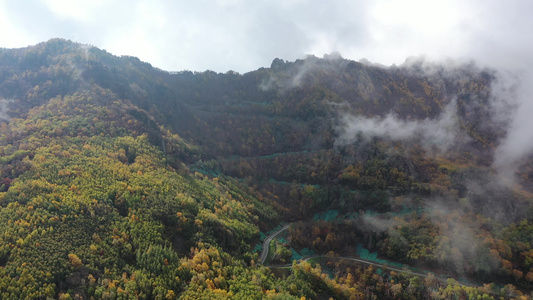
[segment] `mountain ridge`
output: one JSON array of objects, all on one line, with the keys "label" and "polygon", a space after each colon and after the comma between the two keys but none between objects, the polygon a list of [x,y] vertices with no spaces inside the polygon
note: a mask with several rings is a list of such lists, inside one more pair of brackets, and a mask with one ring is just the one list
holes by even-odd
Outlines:
[{"label": "mountain ridge", "polygon": [[[393,277],[407,298],[445,297],[447,288],[472,297],[508,293],[511,281],[525,291],[530,291],[532,242],[530,231],[533,219],[531,160],[522,163],[514,187],[500,184],[492,164],[497,146],[506,135],[508,120],[499,118],[494,106],[492,85],[499,74],[472,64],[442,65],[414,59],[401,66],[386,68],[343,59],[339,54],[290,62],[274,59],[271,66],[242,74],[231,72],[165,72],[130,56],[117,57],[97,48],[58,39],[25,48],[0,50],[0,98],[7,111],[0,127],[0,232],[0,294],[2,298],[183,298],[292,298],[304,296],[315,299],[373,296],[392,299]],[[347,269],[333,264],[311,267],[306,261],[294,265],[292,274],[274,274],[268,268],[256,265],[258,254],[252,250],[263,234],[283,221],[295,222],[286,235],[273,242],[275,260],[286,262],[292,250],[312,249],[317,252],[352,256],[360,244],[384,258],[443,271],[453,276],[508,284],[502,289],[490,285],[488,294],[482,288],[450,286],[438,288],[432,282],[411,287],[411,279],[350,265]],[[320,214],[328,210],[349,217],[321,221]],[[324,278],[321,268],[331,268],[338,278]]]}]

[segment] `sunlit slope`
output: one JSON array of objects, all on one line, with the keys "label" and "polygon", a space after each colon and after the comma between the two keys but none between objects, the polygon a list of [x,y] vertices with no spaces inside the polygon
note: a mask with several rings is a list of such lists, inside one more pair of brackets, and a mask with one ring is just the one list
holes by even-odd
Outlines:
[{"label": "sunlit slope", "polygon": [[[492,166],[499,146],[508,133],[510,105],[493,92],[499,73],[470,64],[432,63],[417,58],[399,66],[385,67],[346,60],[338,56],[310,57],[292,62],[275,59],[271,66],[244,74],[158,70],[132,57],[117,57],[93,47],[58,39],[21,49],[0,49],[0,60],[0,299],[79,297],[90,298],[268,298],[347,298],[354,295],[386,299],[403,293],[407,299],[436,294],[444,298],[453,291],[471,298],[485,295],[517,295],[511,283],[526,291],[533,277],[531,228],[532,210],[531,159],[509,167],[513,173],[502,181],[502,171]],[[337,260],[321,267],[299,264],[287,273],[256,265],[265,233],[285,222],[294,224],[270,246],[277,251],[272,258],[285,263],[303,252],[351,257],[363,250],[392,262],[427,268],[447,276],[499,284],[482,289],[438,283],[413,281],[407,275],[359,268]]]}]

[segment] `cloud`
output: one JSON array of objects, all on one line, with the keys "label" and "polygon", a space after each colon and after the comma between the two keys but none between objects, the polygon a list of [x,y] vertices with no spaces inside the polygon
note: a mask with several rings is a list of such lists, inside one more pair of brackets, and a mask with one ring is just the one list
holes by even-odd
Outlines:
[{"label": "cloud", "polygon": [[452,265],[455,271],[461,274],[466,274],[474,271],[487,274],[495,271],[499,269],[500,265],[499,259],[490,253],[490,248],[485,242],[482,233],[480,221],[470,216],[456,207],[453,208],[448,205],[438,201],[433,201],[424,208],[425,215],[434,225],[438,227],[438,239],[434,250],[442,263]]},{"label": "cloud", "polygon": [[467,141],[468,137],[459,130],[456,101],[452,100],[441,113],[437,119],[429,119],[410,121],[400,119],[392,113],[390,113],[384,117],[368,117],[360,115],[351,115],[345,114],[341,119],[341,125],[338,129],[340,134],[336,142],[337,145],[344,145],[352,143],[361,138],[368,141],[376,137],[388,139],[394,141],[402,141],[407,142],[415,140],[420,142],[429,150],[437,150],[440,152],[444,152],[448,150],[453,146],[460,145]]},{"label": "cloud", "polygon": [[7,121],[11,120],[10,119],[9,112],[8,114],[9,107],[14,101],[15,100],[0,98],[0,122]]},{"label": "cloud", "polygon": [[[145,0],[123,1],[90,1],[33,0],[21,2],[0,0],[1,11],[5,11],[4,28],[16,29],[17,34],[2,40],[2,47],[21,47],[41,42],[51,38],[60,37],[97,46],[117,55],[132,55],[163,69],[174,71],[187,69],[200,71],[210,69],[221,72],[232,70],[243,72],[250,71],[262,66],[268,66],[273,58],[280,57],[289,60],[300,58],[308,53],[331,52],[330,48],[343,48],[346,44],[363,43],[367,36],[364,24],[368,3],[364,1],[355,2],[334,0],[326,3],[319,1],[193,1],[151,1]],[[18,35],[24,39],[14,39]]]},{"label": "cloud", "polygon": [[[241,72],[253,70],[261,66],[268,66],[275,56],[291,61],[311,53],[318,56],[336,51],[353,60],[364,58],[387,65],[401,63],[407,56],[424,54],[431,58],[450,57],[488,57],[493,49],[502,49],[504,44],[513,45],[518,40],[527,40],[530,5],[523,1],[507,1],[501,5],[498,1],[436,1],[408,0],[404,1],[368,0],[349,1],[345,0],[322,1],[314,0],[260,0],[252,2],[235,0],[217,1],[158,1],[140,0],[90,1],[40,0],[14,1],[0,0],[0,11],[4,12],[2,47],[19,47],[38,43],[56,36],[94,45],[117,55],[123,54],[136,56],[160,68],[173,71],[188,69],[201,71],[207,69],[223,72],[231,69]],[[509,31],[510,23],[519,25]],[[529,47],[529,42],[525,41],[521,45]],[[18,35],[5,33],[5,29]]]},{"label": "cloud", "polygon": [[372,231],[379,233],[391,231],[400,224],[395,218],[391,218],[388,216],[382,217],[384,216],[368,214],[363,214],[362,219],[362,220],[366,226],[367,225]]},{"label": "cloud", "polygon": [[[494,112],[504,111],[498,115],[508,124],[506,137],[500,143],[495,152],[493,167],[497,169],[503,182],[512,183],[514,178],[514,172],[524,158],[533,153],[533,133],[530,129],[533,125],[533,120],[530,116],[533,111],[533,53],[533,39],[528,30],[533,27],[533,20],[524,12],[533,10],[533,2],[513,0],[504,2],[492,0],[474,2],[479,10],[473,16],[476,26],[472,28],[466,42],[467,47],[462,50],[464,55],[473,58],[480,64],[497,69],[497,84],[493,85],[491,104]],[[514,107],[513,111],[508,109]]]},{"label": "cloud", "polygon": [[[339,52],[334,52],[330,54],[324,54],[324,60],[319,59],[316,57],[311,55],[302,60],[297,61],[293,66],[294,67],[287,68],[279,72],[274,71],[260,83],[259,88],[264,91],[274,89],[278,89],[283,92],[293,88],[301,87],[307,75],[311,72],[318,72],[322,71],[337,72],[349,62],[343,59]],[[272,68],[276,69],[281,65],[286,63],[284,60],[277,58],[272,62]],[[326,61],[330,63],[323,63]]]},{"label": "cloud", "polygon": [[93,20],[94,16],[95,18],[94,12],[99,10],[103,8],[104,1],[102,0],[85,1],[67,0],[43,0],[43,3],[46,4],[50,11],[54,13],[58,17],[66,19],[72,19],[83,22]]}]

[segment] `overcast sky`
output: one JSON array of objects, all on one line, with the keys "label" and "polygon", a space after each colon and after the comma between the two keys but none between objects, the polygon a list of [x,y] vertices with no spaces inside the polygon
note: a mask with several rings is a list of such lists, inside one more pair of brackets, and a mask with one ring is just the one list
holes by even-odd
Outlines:
[{"label": "overcast sky", "polygon": [[11,48],[23,47],[58,37],[96,46],[116,55],[133,55],[162,69],[170,71],[185,70],[202,71],[208,69],[220,72],[234,70],[241,73],[268,66],[275,57],[293,61],[310,53],[320,57],[337,50],[346,58],[357,60],[364,58],[384,65],[400,64],[409,56],[424,55],[433,59],[447,57],[463,59],[475,58],[484,62],[491,61],[495,64],[519,64],[515,56],[530,57],[533,25],[530,15],[533,10],[533,1],[489,0],[459,1],[404,0],[400,1],[374,0],[269,0],[168,1],[144,0],[26,0],[20,1],[0,0],[0,47]]}]

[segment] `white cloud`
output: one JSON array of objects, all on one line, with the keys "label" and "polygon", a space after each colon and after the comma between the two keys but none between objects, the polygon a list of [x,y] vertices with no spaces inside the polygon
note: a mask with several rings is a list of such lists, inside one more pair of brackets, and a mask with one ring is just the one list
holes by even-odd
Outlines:
[{"label": "white cloud", "polygon": [[[400,64],[408,56],[423,54],[430,58],[467,56],[487,61],[486,57],[493,57],[490,51],[503,52],[531,48],[527,30],[531,24],[528,14],[532,5],[522,1],[461,1],[383,0],[373,1],[367,0],[351,1],[343,0],[321,1],[314,0],[274,1],[259,0],[252,2],[239,0],[197,1],[155,1],[141,0],[123,1],[40,0],[14,1],[0,0],[2,32],[2,47],[21,47],[58,37],[67,38],[105,48],[113,53],[138,56],[158,67],[169,70],[191,69],[196,70],[212,69],[223,72],[232,69],[242,72],[269,65],[276,56],[290,61],[310,54],[321,55],[338,50],[343,56],[357,61],[362,58],[384,64]],[[504,63],[509,58],[502,58],[495,64]]]},{"label": "white cloud", "polygon": [[47,6],[54,14],[60,18],[77,20],[75,21],[79,22],[96,21],[95,18],[97,11],[104,8],[105,0],[93,0],[89,1],[79,0],[42,0]]},{"label": "white cloud", "polygon": [[462,54],[464,50],[465,35],[468,31],[469,23],[475,22],[470,9],[464,2],[459,3],[455,1],[429,1],[415,0],[399,1],[381,0],[377,2],[369,12],[370,20],[368,27],[372,38],[369,44],[363,46],[360,53],[365,57],[376,62],[389,65],[401,63],[406,57],[414,55],[424,55],[430,58],[439,59],[443,57],[455,57]]},{"label": "white cloud", "polygon": [[27,46],[31,44],[32,39],[29,33],[28,33],[23,30],[21,30],[10,21],[9,14],[9,10],[6,9],[3,1],[0,1],[0,40],[1,42],[0,47],[12,48],[19,47]]},{"label": "white cloud", "polygon": [[353,143],[360,137],[367,140],[377,137],[389,139],[395,141],[409,142],[415,140],[420,142],[430,151],[437,150],[443,152],[466,141],[467,137],[460,132],[457,113],[456,101],[452,100],[441,113],[437,119],[426,119],[418,121],[408,121],[399,119],[391,113],[383,118],[377,117],[367,117],[359,115],[345,115],[342,120],[342,125],[339,129],[340,133],[336,143],[340,145]]}]

